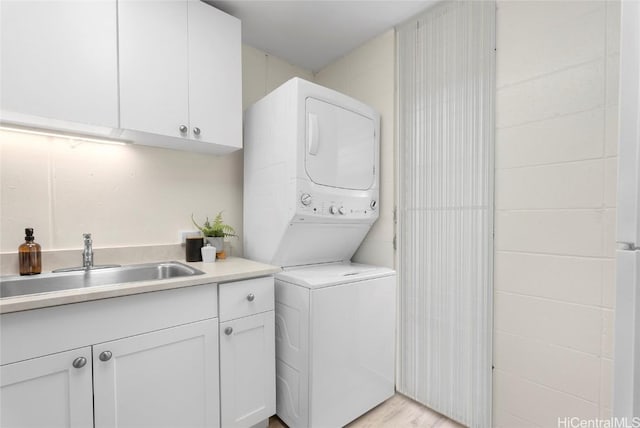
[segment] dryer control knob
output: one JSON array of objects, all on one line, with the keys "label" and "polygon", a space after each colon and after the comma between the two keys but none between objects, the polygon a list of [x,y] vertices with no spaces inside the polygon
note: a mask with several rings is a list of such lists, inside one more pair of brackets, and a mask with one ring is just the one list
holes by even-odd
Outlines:
[{"label": "dryer control knob", "polygon": [[346,213],[346,209],[344,207],[340,207],[339,210],[338,210],[341,215],[345,215]]},{"label": "dryer control knob", "polygon": [[337,207],[332,205],[329,209],[330,213],[334,215],[338,213],[338,209]]},{"label": "dryer control knob", "polygon": [[371,209],[374,210],[377,208],[377,202],[376,200],[372,200],[370,204]]},{"label": "dryer control knob", "polygon": [[301,195],[301,203],[306,206],[310,205],[312,201],[312,198],[310,194],[306,193],[305,193]]}]

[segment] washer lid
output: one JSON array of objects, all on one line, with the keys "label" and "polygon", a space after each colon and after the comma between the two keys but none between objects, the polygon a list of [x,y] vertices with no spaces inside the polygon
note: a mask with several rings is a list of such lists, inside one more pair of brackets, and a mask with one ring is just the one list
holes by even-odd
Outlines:
[{"label": "washer lid", "polygon": [[395,275],[395,271],[389,268],[372,266],[368,265],[351,263],[329,263],[327,264],[313,265],[291,268],[286,268],[281,272],[275,275],[277,279],[312,289],[321,288],[341,284],[354,282]]}]

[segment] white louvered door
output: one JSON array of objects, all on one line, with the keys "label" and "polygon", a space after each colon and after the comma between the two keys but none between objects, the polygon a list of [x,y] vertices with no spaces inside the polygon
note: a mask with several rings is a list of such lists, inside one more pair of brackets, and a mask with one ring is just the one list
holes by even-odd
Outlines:
[{"label": "white louvered door", "polygon": [[493,161],[495,70],[495,2],[460,1],[441,3],[398,28],[397,46],[398,104],[398,229],[399,337],[397,390],[469,427],[489,427],[491,423],[492,287],[493,243]]}]

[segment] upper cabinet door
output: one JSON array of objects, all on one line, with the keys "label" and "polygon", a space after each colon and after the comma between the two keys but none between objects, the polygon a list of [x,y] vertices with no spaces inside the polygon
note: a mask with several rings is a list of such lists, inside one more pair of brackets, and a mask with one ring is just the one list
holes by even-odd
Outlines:
[{"label": "upper cabinet door", "polygon": [[184,150],[190,150],[208,153],[224,153],[242,148],[241,42],[240,21],[198,0],[119,0],[120,125],[125,131],[124,135],[140,143]]},{"label": "upper cabinet door", "polygon": [[376,143],[375,124],[372,119],[338,106],[313,98],[306,98],[306,125],[307,129],[305,141],[305,164],[307,173],[313,182],[326,186],[349,189],[366,190],[375,184]]},{"label": "upper cabinet door", "polygon": [[3,120],[29,116],[32,125],[43,125],[37,118],[54,119],[117,128],[118,124],[117,29],[116,0],[70,1],[21,1],[1,0],[0,6],[0,105]]},{"label": "upper cabinet door", "polygon": [[5,365],[0,368],[0,427],[60,427],[81,428],[93,426],[91,347],[77,349]]},{"label": "upper cabinet door", "polygon": [[201,141],[242,148],[242,109],[241,28],[240,21],[198,0],[188,0],[189,20],[189,87],[190,137]]},{"label": "upper cabinet door", "polygon": [[187,136],[189,123],[188,97],[189,93],[188,58],[188,11],[187,2],[183,0],[118,0],[118,13],[120,89],[120,119],[122,128],[175,137]]}]

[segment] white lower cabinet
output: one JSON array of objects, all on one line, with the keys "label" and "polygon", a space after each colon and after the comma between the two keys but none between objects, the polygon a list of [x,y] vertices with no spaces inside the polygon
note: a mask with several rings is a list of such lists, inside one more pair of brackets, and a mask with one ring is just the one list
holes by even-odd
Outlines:
[{"label": "white lower cabinet", "polygon": [[93,346],[93,360],[95,407],[95,428],[127,427],[219,427],[218,352],[217,319],[212,319],[100,344]]},{"label": "white lower cabinet", "polygon": [[4,314],[0,315],[0,427],[77,427],[81,428],[176,427],[216,428],[220,426],[219,401],[219,356],[218,352],[217,283],[202,285]]},{"label": "white lower cabinet", "polygon": [[134,336],[2,366],[0,371],[2,386],[0,395],[2,427],[93,427],[95,414],[95,428],[131,427],[219,427],[218,330],[217,318]]},{"label": "white lower cabinet", "polygon": [[91,346],[54,354],[5,365],[0,368],[0,427],[60,427],[81,428],[93,426],[92,378],[91,361]]},{"label": "white lower cabinet", "polygon": [[221,425],[226,428],[237,427],[249,427],[273,415],[275,411],[275,324],[274,310],[255,315],[220,323],[220,372],[221,396]]},{"label": "white lower cabinet", "polygon": [[274,277],[264,277],[221,284],[208,284],[0,315],[0,427],[90,427],[101,428],[152,427],[247,428],[265,421],[275,413],[275,358]]},{"label": "white lower cabinet", "polygon": [[225,428],[247,428],[267,419],[275,413],[275,318],[274,277],[263,277],[259,278],[219,284],[220,354],[221,415],[221,425]]}]

